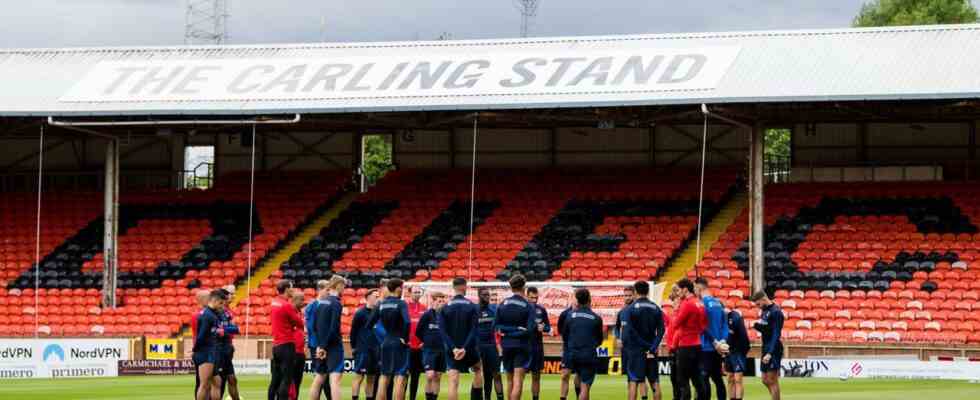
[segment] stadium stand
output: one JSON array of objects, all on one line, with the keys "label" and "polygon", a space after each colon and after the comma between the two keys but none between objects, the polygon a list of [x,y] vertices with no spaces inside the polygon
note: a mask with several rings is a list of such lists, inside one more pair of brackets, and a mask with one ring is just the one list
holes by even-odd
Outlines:
[{"label": "stadium stand", "polygon": [[[19,194],[2,196],[4,204],[4,229],[20,229],[0,246],[4,284],[0,291],[0,336],[32,336],[34,332],[34,313],[38,315],[39,329],[44,335],[87,336],[171,335],[178,332],[192,308],[191,289],[199,287],[210,288],[237,283],[247,275],[247,261],[249,178],[247,174],[228,175],[215,189],[204,191],[174,191],[132,193],[122,197],[120,231],[126,226],[125,235],[120,236],[120,259],[118,301],[124,306],[114,309],[100,309],[101,262],[101,194],[45,194],[52,215],[43,215],[40,307],[34,308],[34,257],[32,233],[34,196]],[[252,259],[259,263],[285,241],[314,214],[328,205],[349,179],[344,172],[264,174],[256,177],[256,204]],[[201,227],[206,221],[210,227],[204,232]]]},{"label": "stadium stand", "polygon": [[[694,191],[684,173],[658,177],[657,182],[635,183],[628,178],[641,172],[566,170],[480,170],[480,188],[474,210],[473,271],[469,271],[469,171],[399,170],[354,202],[297,251],[253,292],[251,308],[255,334],[266,334],[262,308],[274,295],[274,281],[291,278],[312,298],[315,281],[335,272],[345,273],[355,283],[344,300],[353,311],[366,289],[383,277],[444,280],[465,270],[475,280],[498,280],[520,271],[535,280],[630,280],[657,276],[664,265],[689,243],[695,228],[697,203],[689,198]],[[799,342],[980,343],[980,274],[972,267],[980,256],[980,235],[974,221],[980,220],[980,190],[964,184],[926,183],[897,186],[880,184],[819,184],[770,186],[767,191],[767,287],[788,314],[786,340]],[[116,310],[100,310],[101,258],[101,196],[93,193],[56,193],[45,197],[52,223],[42,224],[40,306],[33,309],[33,198],[28,194],[3,195],[4,242],[0,244],[0,336],[34,335],[33,314],[38,314],[43,335],[168,335],[178,332],[191,307],[190,289],[240,283],[246,274],[247,210],[247,175],[231,175],[211,191],[130,193],[122,199],[119,299],[124,306]],[[259,176],[253,257],[257,265],[330,204],[346,180],[341,174]],[[759,313],[747,300],[746,214],[741,215],[705,256],[698,271],[710,278],[716,295],[751,321]],[[705,214],[710,217],[733,191],[734,173],[716,171],[707,180]],[[307,190],[312,179],[325,190]]]},{"label": "stadium stand", "polygon": [[[952,183],[863,184],[798,184],[769,186],[766,195],[766,238],[767,288],[787,314],[786,337],[790,341],[813,342],[875,342],[952,344],[980,344],[980,271],[975,267],[980,255],[980,238],[975,223],[980,220],[980,197],[976,185]],[[746,244],[747,218],[743,215],[705,257],[700,265],[702,273],[710,278],[716,293],[730,307],[739,309],[749,321],[758,317],[758,311],[743,297],[748,293]]]}]

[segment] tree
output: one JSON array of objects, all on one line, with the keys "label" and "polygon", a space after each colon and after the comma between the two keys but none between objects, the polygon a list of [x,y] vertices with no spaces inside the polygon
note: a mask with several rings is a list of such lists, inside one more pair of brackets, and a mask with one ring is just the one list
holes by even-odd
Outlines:
[{"label": "tree", "polygon": [[765,145],[764,154],[767,159],[781,158],[786,159],[790,158],[791,148],[791,131],[788,129],[783,128],[779,129],[768,129],[765,133]]},{"label": "tree", "polygon": [[859,13],[854,19],[852,24],[856,27],[865,27],[911,25],[924,25],[970,23],[978,22],[978,13],[970,0],[875,0],[863,5]]},{"label": "tree", "polygon": [[392,156],[392,144],[390,140],[391,136],[373,135],[364,136],[363,169],[363,173],[369,186],[373,185],[385,175],[389,171],[393,169]]}]

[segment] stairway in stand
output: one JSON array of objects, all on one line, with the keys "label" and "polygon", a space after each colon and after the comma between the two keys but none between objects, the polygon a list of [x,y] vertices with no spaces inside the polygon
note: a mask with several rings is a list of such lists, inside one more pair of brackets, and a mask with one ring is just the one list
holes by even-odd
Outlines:
[{"label": "stairway in stand", "polygon": [[304,228],[290,241],[280,248],[276,254],[261,264],[257,265],[251,280],[251,287],[240,285],[237,289],[231,305],[233,307],[246,298],[248,292],[256,290],[262,282],[279,269],[281,264],[289,260],[291,255],[300,251],[301,247],[328,225],[357,198],[358,193],[353,192],[342,195],[326,212],[316,218]]},{"label": "stairway in stand", "polygon": [[[711,249],[721,236],[742,212],[747,205],[747,193],[739,191],[725,205],[712,220],[708,221],[702,230],[700,246],[700,252],[702,256]],[[671,263],[658,280],[665,283],[664,300],[668,296],[675,282],[687,275],[688,271],[692,270],[695,266],[698,255],[696,241],[691,241],[687,248]]]}]

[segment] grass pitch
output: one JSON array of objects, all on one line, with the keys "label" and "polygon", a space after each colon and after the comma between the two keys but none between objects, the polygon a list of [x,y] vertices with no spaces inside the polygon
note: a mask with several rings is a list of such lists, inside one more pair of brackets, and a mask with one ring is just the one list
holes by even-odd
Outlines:
[{"label": "grass pitch", "polygon": [[[0,383],[0,399],[21,400],[62,400],[66,399],[119,400],[129,399],[184,400],[192,398],[194,380],[192,376],[152,376],[148,377],[132,377],[52,380],[48,379],[20,380],[6,380]],[[855,379],[849,380],[788,378],[783,380],[783,399],[888,400],[902,400],[927,398],[949,400],[974,400],[980,398],[980,384],[956,381],[904,380],[869,380]],[[592,398],[599,400],[617,400],[626,398],[625,378],[621,376],[598,376],[592,392]],[[266,390],[269,380],[269,376],[241,376],[240,383],[243,399],[248,400],[266,399]],[[555,375],[542,376],[541,400],[558,400],[559,378]],[[758,378],[746,378],[746,399],[769,399]],[[350,399],[349,375],[345,375],[343,399]],[[300,399],[306,399],[307,389],[310,379],[306,376]],[[531,399],[529,379],[525,384],[524,399]],[[666,386],[664,399],[671,399],[669,383],[662,379]],[[468,390],[461,390],[461,399],[468,399]],[[444,379],[441,398],[446,399]],[[463,387],[468,388],[470,384],[464,383]],[[419,399],[424,399],[420,390]]]}]

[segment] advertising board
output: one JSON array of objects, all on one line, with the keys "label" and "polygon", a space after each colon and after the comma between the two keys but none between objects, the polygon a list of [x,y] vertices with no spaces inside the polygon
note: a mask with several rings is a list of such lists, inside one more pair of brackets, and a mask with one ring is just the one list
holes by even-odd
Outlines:
[{"label": "advertising board", "polygon": [[109,377],[118,375],[118,361],[130,359],[129,341],[124,339],[0,339],[0,379],[39,378]]}]

